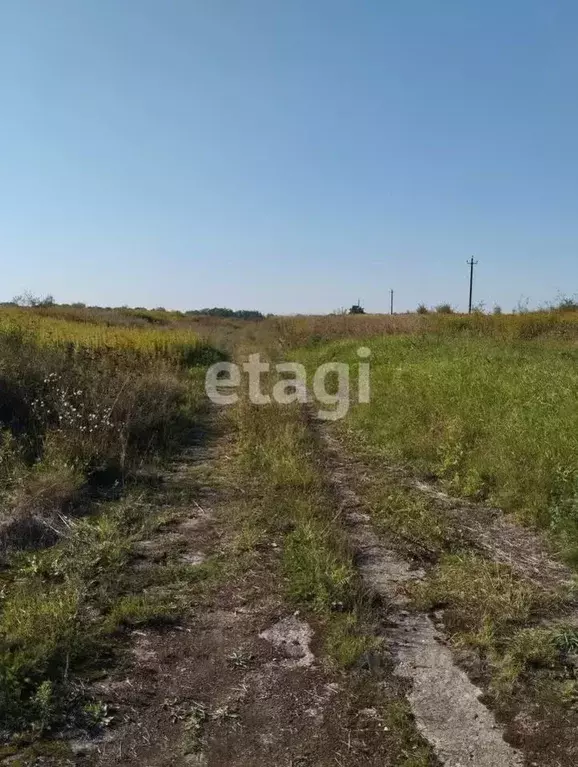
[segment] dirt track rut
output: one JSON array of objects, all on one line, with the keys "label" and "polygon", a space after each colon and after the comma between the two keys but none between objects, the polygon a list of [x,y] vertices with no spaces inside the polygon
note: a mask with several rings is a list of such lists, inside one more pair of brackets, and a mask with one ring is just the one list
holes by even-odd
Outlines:
[{"label": "dirt track rut", "polygon": [[429,616],[408,612],[403,588],[407,583],[423,578],[423,571],[413,568],[395,552],[387,547],[374,532],[369,515],[363,512],[360,499],[352,488],[351,465],[344,457],[338,443],[326,427],[321,433],[327,448],[327,467],[356,556],[356,562],[370,591],[379,595],[387,607],[387,626],[382,633],[396,665],[396,673],[410,682],[407,696],[420,731],[430,743],[441,762],[448,767],[516,767],[523,764],[522,754],[506,743],[493,714],[480,700],[482,692],[454,662],[451,651]]}]

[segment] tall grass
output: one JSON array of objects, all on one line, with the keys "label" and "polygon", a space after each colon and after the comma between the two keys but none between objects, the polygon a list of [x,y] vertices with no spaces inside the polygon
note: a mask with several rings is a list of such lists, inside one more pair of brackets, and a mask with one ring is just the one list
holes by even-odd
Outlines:
[{"label": "tall grass", "polygon": [[78,489],[100,477],[123,482],[130,472],[174,443],[190,417],[192,398],[199,376],[192,372],[224,355],[188,332],[144,330],[139,327],[108,327],[44,317],[22,310],[0,314],[0,497],[4,504],[0,518],[0,544],[5,544],[15,530],[28,534],[31,522],[45,519],[50,528],[55,514],[77,503]]},{"label": "tall grass", "polygon": [[70,318],[47,314],[48,310],[35,309],[5,308],[0,310],[0,335],[20,336],[42,347],[61,347],[72,352],[76,350],[114,350],[121,356],[128,352],[136,356],[164,358],[192,365],[198,357],[202,361],[208,357],[209,343],[188,327],[168,326],[156,326],[147,322],[143,325],[119,324],[93,320],[95,316],[78,311]]},{"label": "tall grass", "polygon": [[88,726],[90,717],[72,674],[77,665],[110,643],[108,637],[124,621],[135,622],[167,614],[167,608],[139,592],[117,593],[132,540],[151,523],[138,497],[123,505],[122,499],[145,468],[157,463],[179,444],[196,421],[201,405],[204,365],[224,355],[187,329],[106,325],[48,316],[34,310],[0,309],[0,680],[0,738],[31,729],[37,733],[74,723]]},{"label": "tall grass", "polygon": [[267,335],[277,340],[282,347],[311,347],[338,339],[355,338],[364,339],[383,336],[402,335],[480,336],[505,340],[528,339],[542,337],[578,340],[578,312],[550,310],[530,313],[493,315],[486,315],[478,312],[468,315],[438,313],[385,315],[349,315],[345,314],[317,316],[271,317],[259,325],[259,332],[262,337]]},{"label": "tall grass", "polygon": [[[368,449],[395,461],[412,463],[422,471],[436,475],[452,492],[489,500],[556,534],[565,546],[578,552],[578,350],[574,344],[550,340],[519,341],[481,335],[450,333],[365,340],[372,350],[372,404],[354,406],[342,427]],[[355,362],[359,342],[340,341],[300,354],[313,365],[329,358]]]}]

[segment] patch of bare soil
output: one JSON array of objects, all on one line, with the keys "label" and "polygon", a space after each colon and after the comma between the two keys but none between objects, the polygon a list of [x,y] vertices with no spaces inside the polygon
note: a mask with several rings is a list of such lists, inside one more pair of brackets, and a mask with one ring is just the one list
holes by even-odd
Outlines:
[{"label": "patch of bare soil", "polygon": [[[264,544],[249,569],[233,577],[217,578],[214,584],[195,593],[192,589],[188,614],[178,625],[140,628],[132,632],[126,660],[95,685],[94,693],[114,719],[100,738],[79,738],[72,743],[76,764],[103,767],[117,765],[239,767],[327,765],[393,767],[399,753],[399,737],[386,723],[384,711],[401,684],[382,669],[334,670],[318,654],[321,627],[305,619],[284,601],[278,565],[279,548]],[[234,532],[234,497],[243,490],[222,483],[222,468],[230,458],[231,444],[224,434],[211,445],[192,449],[168,479],[174,504],[174,490],[183,499],[176,509],[176,519],[139,548],[135,566],[158,565],[175,545],[182,560],[203,561],[215,556],[230,557],[230,539]],[[410,745],[406,764],[433,765],[432,761],[409,762],[416,745]]]},{"label": "patch of bare soil", "polygon": [[[356,560],[368,588],[382,597],[385,621],[383,633],[398,674],[409,681],[407,696],[420,731],[431,744],[441,762],[449,766],[504,767],[523,764],[557,767],[576,764],[578,760],[578,738],[571,723],[576,713],[567,709],[567,716],[560,716],[559,706],[551,711],[526,700],[514,700],[509,711],[500,710],[499,719],[484,703],[483,690],[469,680],[466,666],[460,667],[444,633],[443,610],[431,615],[407,609],[407,585],[426,576],[420,565],[422,558],[407,556],[411,546],[407,541],[400,547],[397,541],[375,532],[369,512],[362,499],[367,478],[376,468],[350,456],[327,425],[318,429],[326,451],[326,464],[356,555]],[[437,490],[391,470],[396,482],[410,483],[435,500],[436,513],[449,515],[457,530],[460,545],[470,545],[495,561],[508,564],[517,572],[550,592],[571,581],[571,571],[550,557],[546,544],[537,535],[506,520],[499,511],[452,499]]]}]

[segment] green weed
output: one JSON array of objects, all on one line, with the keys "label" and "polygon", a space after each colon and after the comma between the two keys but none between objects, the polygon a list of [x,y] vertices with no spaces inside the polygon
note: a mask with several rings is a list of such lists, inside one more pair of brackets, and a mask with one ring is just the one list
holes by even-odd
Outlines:
[{"label": "green weed", "polygon": [[298,527],[287,536],[284,549],[283,560],[284,571],[288,582],[288,590],[291,597],[306,604],[316,611],[328,610],[335,605],[351,605],[355,572],[350,560],[345,556],[342,545],[336,551],[331,544],[330,538],[335,534],[313,518],[298,522]]},{"label": "green weed", "polygon": [[178,605],[164,594],[154,593],[153,594],[127,595],[120,598],[117,602],[113,604],[107,616],[103,626],[105,632],[113,632],[125,627],[131,628],[148,624],[160,625],[174,622],[181,612]]},{"label": "green weed", "polygon": [[368,494],[368,501],[376,526],[383,531],[394,535],[410,550],[413,556],[428,558],[452,549],[459,542],[460,532],[452,526],[449,520],[434,509],[426,497],[387,479],[383,485],[378,474]]},{"label": "green weed", "polygon": [[537,615],[556,604],[557,597],[516,576],[510,567],[487,560],[474,554],[466,553],[461,555],[445,555],[426,579],[412,586],[412,592],[416,605],[422,609],[432,609],[443,606],[450,614],[455,613],[461,632],[469,634],[486,633],[490,623],[496,632],[510,626],[522,625]]},{"label": "green weed", "polygon": [[416,733],[415,724],[409,703],[402,699],[392,699],[383,712],[384,725],[391,734],[394,749],[399,755],[397,763],[401,767],[430,767],[437,763],[430,746],[425,744]]}]

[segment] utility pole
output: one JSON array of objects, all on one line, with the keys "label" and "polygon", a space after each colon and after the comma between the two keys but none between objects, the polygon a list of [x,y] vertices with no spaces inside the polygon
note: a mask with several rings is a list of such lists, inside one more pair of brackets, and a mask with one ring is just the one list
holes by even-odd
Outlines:
[{"label": "utility pole", "polygon": [[472,309],[473,282],[474,267],[478,262],[474,260],[473,255],[470,260],[466,262],[470,267],[470,272],[469,295],[469,305],[468,314],[469,312],[471,315]]},{"label": "utility pole", "polygon": [[392,288],[390,291],[390,314],[393,315],[394,313],[394,291]]}]

